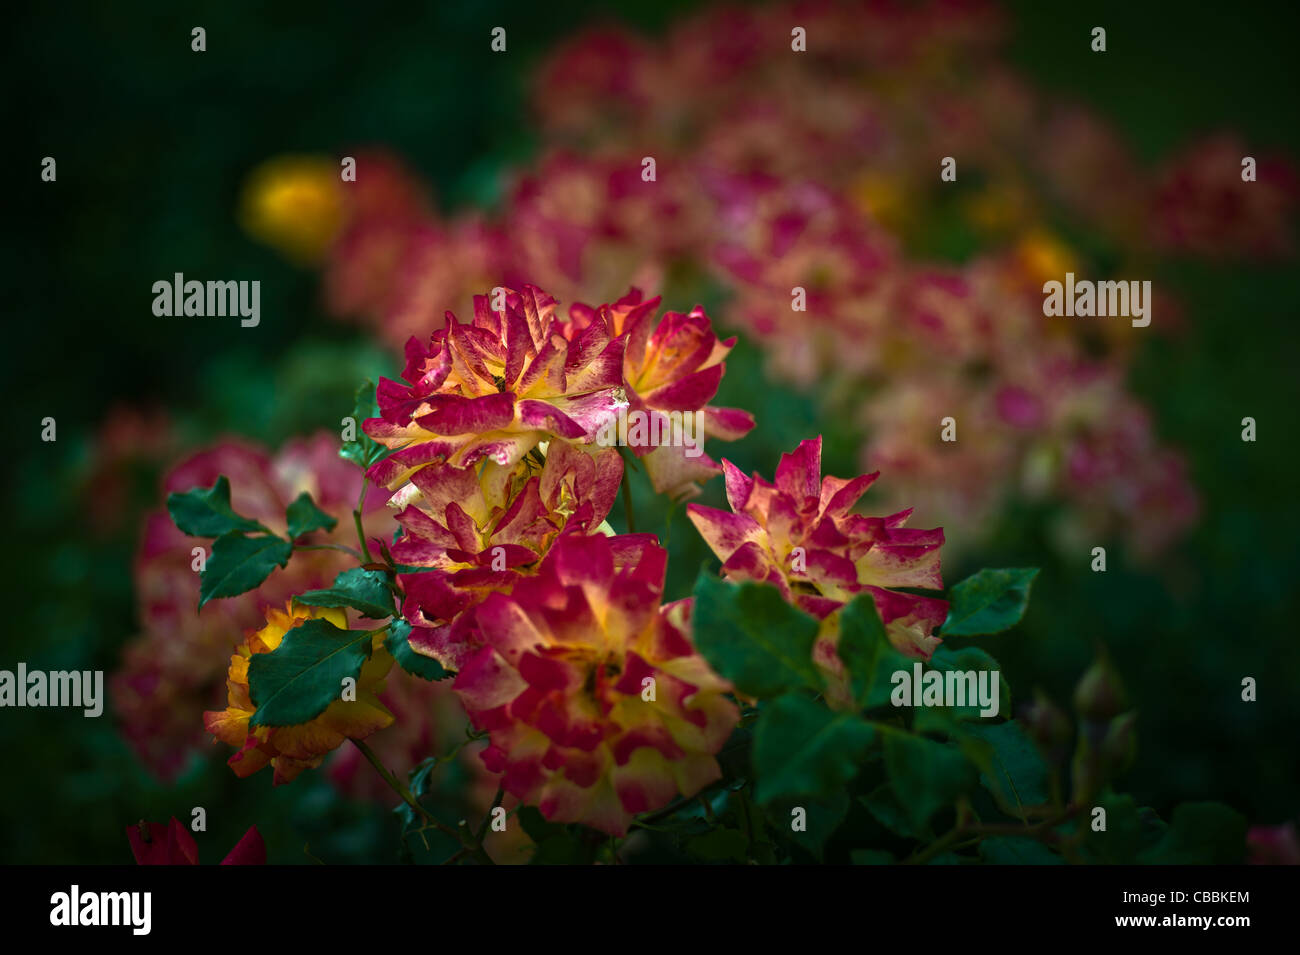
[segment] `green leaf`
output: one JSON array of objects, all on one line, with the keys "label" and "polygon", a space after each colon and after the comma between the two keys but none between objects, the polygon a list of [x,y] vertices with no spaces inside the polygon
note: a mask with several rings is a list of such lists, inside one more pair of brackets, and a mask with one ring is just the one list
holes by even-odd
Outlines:
[{"label": "green leaf", "polygon": [[[914,709],[911,729],[913,733],[929,736],[939,735],[949,738],[960,737],[961,724],[956,708],[949,708],[937,705],[923,705]],[[987,749],[986,744],[974,740],[978,748]]]},{"label": "green leaf", "polygon": [[[1108,791],[1095,800],[1097,806],[1089,807],[1079,818],[1076,825],[1082,828],[1085,834],[1084,847],[1095,862],[1104,864],[1121,865],[1130,865],[1135,862],[1143,844],[1143,825],[1138,807],[1132,796],[1116,794]],[[1105,809],[1105,830],[1095,830],[1093,812],[1098,807]]]},{"label": "green leaf", "polygon": [[879,824],[896,835],[911,839],[925,838],[926,832],[917,828],[909,814],[898,801],[891,786],[885,783],[863,796],[859,797],[859,801]]},{"label": "green leaf", "polygon": [[320,714],[333,702],[341,700],[344,678],[358,679],[363,665],[370,656],[373,636],[369,631],[340,629],[325,619],[313,618],[287,632],[273,652],[253,655],[249,662],[249,692],[256,709],[249,722],[253,726],[288,726],[306,723]]},{"label": "green leaf", "polygon": [[359,568],[353,568],[339,573],[330,589],[309,591],[294,598],[300,603],[314,606],[332,608],[351,607],[361,612],[363,616],[375,619],[384,619],[394,615],[394,606],[386,572]]},{"label": "green leaf", "polygon": [[216,539],[200,581],[200,609],[211,599],[238,595],[259,586],[277,566],[284,567],[292,555],[292,543],[275,536],[248,537],[233,531]]},{"label": "green leaf", "polygon": [[313,531],[323,529],[332,531],[337,524],[337,520],[319,509],[313,501],[309,493],[303,492],[289,505],[286,511],[289,539],[294,540]]},{"label": "green leaf", "polygon": [[950,612],[940,632],[944,636],[974,636],[1000,633],[1016,625],[1021,619],[1026,609],[1031,585],[1039,570],[1035,568],[983,570],[952,587]]},{"label": "green leaf", "polygon": [[875,735],[873,727],[854,713],[834,713],[822,705],[795,692],[781,697],[764,707],[755,728],[752,758],[757,782],[755,796],[761,804],[781,797],[822,796],[835,792],[856,775],[862,758]]},{"label": "green leaf", "polygon": [[824,688],[824,680],[813,662],[812,649],[820,627],[815,619],[788,604],[774,586],[749,582],[736,585],[721,580],[706,572],[696,580],[693,616],[693,632],[697,649],[718,673],[732,682],[740,693],[759,698],[773,697],[800,686],[820,691]]},{"label": "green leaf", "polygon": [[426,680],[435,681],[444,679],[452,675],[449,671],[445,670],[439,662],[431,657],[418,653],[409,646],[410,625],[404,620],[395,620],[390,625],[384,643],[389,652],[401,668],[408,673]]},{"label": "green leaf", "polygon": [[989,838],[981,842],[979,848],[981,859],[988,864],[1001,865],[1061,865],[1065,863],[1061,857],[1036,840],[1024,837],[1007,836]]},{"label": "green leaf", "polygon": [[[426,757],[408,771],[408,788],[417,801],[427,792],[429,780],[439,761],[437,757]],[[417,815],[415,811],[405,800],[401,800],[393,809],[394,814],[402,820],[403,830],[416,824]]]},{"label": "green leaf", "polygon": [[1212,802],[1183,803],[1175,808],[1169,827],[1156,845],[1140,854],[1138,860],[1139,864],[1178,864],[1236,865],[1242,863],[1245,855],[1247,823],[1243,816],[1227,806]]},{"label": "green leaf", "polygon": [[[819,862],[823,860],[825,846],[846,818],[852,802],[847,791],[842,788],[823,796],[784,797],[775,801],[765,808],[774,831],[780,834],[781,839],[809,853]],[[796,830],[793,825],[801,818],[803,829]]]},{"label": "green leaf", "polygon": [[379,417],[375,385],[368,380],[356,390],[353,410],[351,416],[355,424],[355,438],[342,444],[339,455],[363,468],[367,468],[386,455],[389,450],[376,442],[363,432],[362,425],[366,419]]},{"label": "green leaf", "polygon": [[893,647],[888,638],[883,624],[870,594],[860,594],[844,607],[840,614],[840,635],[837,647],[837,653],[850,674],[850,687],[857,705],[867,708],[886,705],[892,691],[892,673],[901,668],[910,670],[911,661]]},{"label": "green leaf", "polygon": [[547,821],[536,807],[524,805],[519,808],[517,817],[525,833],[533,842],[538,843],[551,836],[566,832],[564,825]]},{"label": "green leaf", "polygon": [[[428,794],[433,772],[440,764],[440,757],[427,757],[409,771],[408,776],[408,787],[417,800]],[[404,801],[399,805],[406,807],[408,811],[413,812]]]},{"label": "green leaf", "polygon": [[246,532],[260,531],[269,533],[268,529],[258,522],[241,516],[233,511],[230,502],[230,486],[227,478],[221,474],[210,489],[194,488],[186,492],[168,494],[167,509],[172,520],[181,531],[189,535],[205,537],[219,537],[233,531]]},{"label": "green leaf", "polygon": [[[406,862],[445,862],[461,847],[458,840],[427,824],[412,807],[403,800],[392,810],[401,822],[402,836],[401,854]],[[438,757],[427,757],[408,772],[408,788],[416,802],[446,823],[455,825],[455,818],[448,819],[446,810],[426,802],[433,782],[433,772],[442,765]],[[444,785],[450,785],[449,781],[444,780]]]},{"label": "green leaf", "polygon": [[[972,700],[968,692],[965,704],[949,708],[952,715],[959,720],[986,720],[998,716],[1009,716],[1012,712],[1012,701],[1010,688],[996,659],[979,647],[966,647],[956,651],[947,647],[940,647],[934,653],[930,661],[930,668],[945,673],[974,673],[976,677],[976,697],[979,695],[979,673],[984,670],[991,675],[985,679],[987,687],[992,688],[993,673],[997,674],[997,712],[983,715],[983,709],[978,700]],[[963,680],[962,690],[969,690],[969,681]]]},{"label": "green leaf", "polygon": [[951,804],[960,796],[974,788],[978,775],[976,769],[959,748],[896,730],[884,734],[885,763],[890,783],[899,802],[918,829],[926,826],[935,812]]},{"label": "green leaf", "polygon": [[1017,810],[1042,805],[1049,801],[1049,770],[1035,745],[1017,721],[1010,721],[1000,724],[968,724],[962,730],[989,744],[991,748],[991,757],[987,765],[982,765],[981,784],[992,793],[1003,808]]},{"label": "green leaf", "polygon": [[522,806],[516,815],[526,835],[537,845],[529,865],[577,865],[588,864],[594,860],[593,843],[584,839],[580,829],[550,822],[533,806]]}]

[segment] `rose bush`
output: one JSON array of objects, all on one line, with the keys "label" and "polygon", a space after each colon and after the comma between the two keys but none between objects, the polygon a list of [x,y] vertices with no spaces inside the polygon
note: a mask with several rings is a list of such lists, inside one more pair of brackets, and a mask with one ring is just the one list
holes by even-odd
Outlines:
[{"label": "rose bush", "polygon": [[[309,543],[340,522],[306,494],[288,505],[283,519],[256,520],[235,510],[227,477],[168,498],[180,531],[216,539],[197,592],[201,603],[263,588],[322,546],[348,558],[329,586],[299,591],[251,630],[230,659],[227,707],[206,714],[207,731],[234,750],[229,763],[243,777],[271,763],[276,784],[288,783],[349,741],[398,797],[406,853],[418,842],[428,861],[624,861],[662,857],[691,861],[1153,862],[1194,851],[1209,861],[1237,861],[1245,854],[1245,823],[1232,810],[1209,803],[1180,807],[1170,826],[1139,824],[1139,808],[1113,786],[1133,759],[1136,720],[1112,666],[1103,659],[1081,680],[1074,704],[1079,727],[1041,695],[1015,719],[998,663],[970,639],[1013,628],[1026,611],[1035,569],[985,570],[942,592],[943,529],[910,529],[911,509],[878,518],[856,508],[878,475],[823,477],[819,436],[805,440],[776,463],[773,481],[710,461],[685,475],[692,484],[723,473],[730,512],[691,503],[688,514],[722,567],[702,570],[690,598],[664,603],[669,554],[654,534],[633,532],[627,475],[642,462],[650,486],[671,498],[691,491],[647,464],[680,453],[680,433],[653,430],[608,447],[608,424],[621,407],[709,413],[732,341],[717,341],[701,308],[651,321],[658,302],[632,292],[612,304],[568,308],[537,287],[477,298],[471,325],[448,316],[426,343],[409,342],[403,380],[362,387],[338,453],[364,471],[360,500],[374,481],[396,519],[391,539],[370,532],[355,509],[356,546]],[[443,752],[426,752],[403,780],[371,747],[400,719],[378,696],[389,673],[449,687],[466,719],[465,740]],[[446,780],[436,773],[470,742],[478,746],[478,779],[497,789],[474,825],[436,814],[428,800]],[[740,438],[753,424],[745,411],[713,409],[726,437]],[[1122,821],[1119,837],[1099,834],[1087,821],[1098,807]],[[618,534],[606,518],[623,496],[628,530]],[[1190,833],[1190,820],[1217,833],[1209,843]]]}]

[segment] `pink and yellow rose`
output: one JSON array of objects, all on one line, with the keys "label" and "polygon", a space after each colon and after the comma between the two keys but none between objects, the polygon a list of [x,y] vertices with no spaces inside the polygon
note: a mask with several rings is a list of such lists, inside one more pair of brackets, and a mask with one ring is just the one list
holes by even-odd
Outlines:
[{"label": "pink and yellow rose", "polygon": [[485,644],[468,659],[453,685],[474,722],[491,735],[482,757],[489,770],[501,773],[504,790],[558,822],[579,822],[621,837],[627,832],[635,814],[661,808],[678,795],[690,796],[721,776],[715,756],[739,720],[738,708],[726,695],[730,688],[695,651],[691,639],[689,601],[661,606],[667,554],[649,535],[607,536],[567,534],[556,540],[536,576],[518,580],[510,594],[492,594],[474,613]]}]

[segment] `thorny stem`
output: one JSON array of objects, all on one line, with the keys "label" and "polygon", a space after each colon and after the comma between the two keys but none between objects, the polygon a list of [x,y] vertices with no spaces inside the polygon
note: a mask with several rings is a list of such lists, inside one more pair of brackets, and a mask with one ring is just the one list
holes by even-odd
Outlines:
[{"label": "thorny stem", "polygon": [[690,805],[696,802],[696,798],[707,799],[708,794],[725,785],[725,780],[719,780],[706,787],[694,796],[690,797],[681,797],[663,808],[635,820],[633,824],[649,829],[654,829],[653,824],[672,815]]},{"label": "thorny stem", "polygon": [[357,559],[361,559],[361,553],[354,549],[345,545],[335,544],[318,544],[316,545],[295,545],[295,550],[335,550],[347,553]]},{"label": "thorny stem", "polygon": [[919,850],[907,859],[903,860],[903,864],[920,865],[939,855],[955,844],[967,837],[965,826],[967,816],[969,812],[969,806],[963,800],[958,807],[956,821],[952,829],[923,850]]},{"label": "thorny stem", "polygon": [[1051,841],[1055,838],[1054,830],[1078,813],[1080,806],[1068,807],[1055,815],[1032,825],[966,823],[969,807],[964,803],[958,807],[958,818],[952,829],[929,846],[904,860],[903,864],[923,864],[950,848],[954,848],[959,843],[965,845],[986,836],[1006,835]]},{"label": "thorny stem", "polygon": [[[700,790],[693,797],[681,797],[659,810],[650,813],[635,821],[640,824],[652,824],[670,816],[694,802],[697,798],[707,802],[709,796],[727,785],[725,779],[720,779]],[[732,754],[749,743],[747,738],[725,744],[721,751],[717,754],[719,758]]]},{"label": "thorny stem", "polygon": [[468,832],[461,832],[442,823],[421,806],[408,787],[394,776],[379,760],[373,751],[363,740],[351,737],[352,741],[390,787],[402,798],[405,803],[423,819],[426,824],[455,839],[462,844],[462,850],[451,858],[455,859],[464,854],[473,855],[481,864],[490,865],[495,864],[482,846],[481,837],[477,840],[472,839]]},{"label": "thorny stem", "polygon": [[481,741],[486,738],[486,734],[470,733],[468,723],[467,728],[466,738],[455,746],[452,750],[440,758],[438,762],[446,762],[452,759],[467,745],[473,742]]},{"label": "thorny stem", "polygon": [[407,786],[395,777],[379,760],[373,751],[362,739],[350,738],[353,743],[371,764],[390,787],[418,814],[428,823],[443,832],[454,837],[457,833],[433,817],[417,801]]},{"label": "thorny stem", "polygon": [[360,546],[361,556],[366,564],[373,562],[365,538],[362,522],[361,514],[368,488],[369,478],[364,477],[357,504],[353,512],[354,522]]}]

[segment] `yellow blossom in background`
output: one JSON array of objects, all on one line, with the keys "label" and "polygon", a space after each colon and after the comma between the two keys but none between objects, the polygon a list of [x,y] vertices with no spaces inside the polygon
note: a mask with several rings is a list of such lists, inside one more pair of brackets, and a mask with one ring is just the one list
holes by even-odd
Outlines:
[{"label": "yellow blossom in background", "polygon": [[251,235],[300,265],[309,265],[318,262],[339,233],[344,221],[344,196],[339,167],[331,159],[321,156],[283,155],[265,161],[249,175],[240,199],[239,216],[241,226]]},{"label": "yellow blossom in background", "polygon": [[1016,245],[1016,257],[1027,278],[1039,284],[1051,280],[1061,281],[1066,273],[1080,270],[1078,260],[1070,248],[1054,235],[1038,227],[1027,232]]}]

